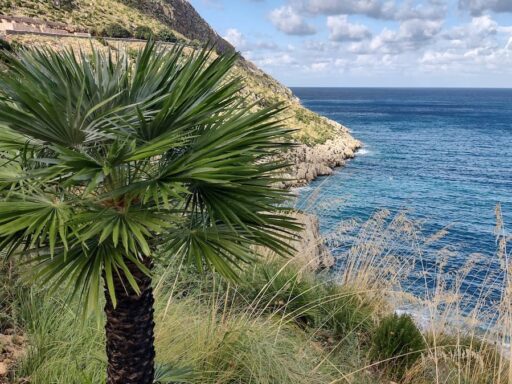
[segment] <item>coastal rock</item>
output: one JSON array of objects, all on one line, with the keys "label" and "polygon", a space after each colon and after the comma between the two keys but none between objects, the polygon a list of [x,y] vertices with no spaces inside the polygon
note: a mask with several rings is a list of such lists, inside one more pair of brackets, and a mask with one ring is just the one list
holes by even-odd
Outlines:
[{"label": "coastal rock", "polygon": [[335,261],[333,256],[325,245],[324,240],[320,233],[319,226],[319,222],[317,217],[313,215],[301,213],[295,213],[294,216],[298,222],[302,224],[304,228],[302,232],[298,237],[296,241],[293,245],[297,251],[294,258],[294,262],[308,270],[315,271],[332,267]]},{"label": "coastal rock", "polygon": [[312,146],[301,144],[288,151],[284,156],[287,162],[292,164],[283,176],[285,180],[280,186],[285,188],[302,186],[307,184],[319,176],[324,176],[332,174],[334,168],[344,165],[346,160],[354,157],[357,150],[362,146],[361,142],[353,137],[347,128],[336,123],[331,122],[338,125],[335,139],[330,139],[323,143]]}]

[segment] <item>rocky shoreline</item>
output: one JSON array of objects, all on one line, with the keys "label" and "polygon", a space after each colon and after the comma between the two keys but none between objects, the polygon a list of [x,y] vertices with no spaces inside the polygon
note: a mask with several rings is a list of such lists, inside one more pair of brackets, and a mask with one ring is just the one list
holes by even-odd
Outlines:
[{"label": "rocky shoreline", "polygon": [[[336,138],[311,147],[302,144],[287,153],[286,160],[293,164],[285,176],[287,181],[282,183],[281,187],[286,188],[304,186],[319,176],[331,175],[335,167],[343,166],[348,159],[352,159],[362,146],[361,142],[352,136],[348,128],[338,124],[337,130],[338,134]],[[298,222],[302,224],[304,228],[295,245],[297,252],[293,260],[308,269],[316,271],[332,267],[336,260],[324,243],[324,239],[320,232],[318,217],[312,214],[298,212],[294,215]]]},{"label": "rocky shoreline", "polygon": [[286,188],[302,186],[306,185],[318,177],[332,174],[334,169],[345,164],[348,159],[354,158],[356,151],[362,147],[362,143],[352,136],[348,128],[338,124],[336,136],[334,139],[329,139],[325,143],[312,146],[301,144],[286,153],[285,158],[291,165],[287,172],[283,175],[285,180],[280,187]]},{"label": "rocky shoreline", "polygon": [[297,251],[292,261],[306,270],[313,271],[318,271],[330,268],[334,265],[335,261],[334,257],[324,243],[324,238],[320,233],[318,217],[314,215],[298,212],[294,214],[294,218],[303,226],[302,232],[293,245]]}]

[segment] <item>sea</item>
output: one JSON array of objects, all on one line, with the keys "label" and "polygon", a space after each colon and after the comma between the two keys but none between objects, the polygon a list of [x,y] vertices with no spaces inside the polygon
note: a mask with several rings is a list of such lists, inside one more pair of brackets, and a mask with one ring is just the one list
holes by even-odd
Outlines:
[{"label": "sea", "polygon": [[[470,301],[477,301],[483,289],[487,289],[489,271],[500,281],[503,262],[497,258],[496,208],[498,204],[505,224],[500,233],[510,234],[512,227],[512,89],[358,88],[292,88],[294,93],[306,107],[348,127],[356,138],[362,141],[364,145],[355,158],[329,176],[319,178],[308,186],[298,190],[297,207],[318,215],[322,233],[327,237],[343,224],[352,220],[363,223],[381,210],[387,210],[391,216],[403,213],[418,223],[424,238],[446,231],[436,245],[422,251],[422,258],[436,270],[440,263],[439,259],[440,249],[450,249],[450,257],[443,259],[442,273],[455,274],[476,254],[480,258],[464,278],[461,289]],[[426,289],[436,287],[435,275],[426,283],[420,279],[411,279],[404,285],[412,294],[424,295]],[[339,242],[331,245],[331,251],[340,258],[345,246]],[[498,300],[502,292],[498,281],[490,300]]]}]

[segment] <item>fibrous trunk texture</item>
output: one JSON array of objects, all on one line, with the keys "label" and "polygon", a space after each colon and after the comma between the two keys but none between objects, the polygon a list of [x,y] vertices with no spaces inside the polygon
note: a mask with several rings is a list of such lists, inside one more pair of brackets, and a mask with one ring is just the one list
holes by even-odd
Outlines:
[{"label": "fibrous trunk texture", "polygon": [[[151,278],[146,275],[133,263],[127,262],[128,267],[135,278],[141,291],[140,295],[134,292],[126,280],[125,282],[114,272],[114,281],[117,303],[115,309],[106,290],[106,350],[108,359],[107,378],[107,384],[152,384],[154,379],[154,361],[155,353],[154,346],[153,293],[151,285]],[[150,267],[150,261],[146,260],[144,264]]]}]

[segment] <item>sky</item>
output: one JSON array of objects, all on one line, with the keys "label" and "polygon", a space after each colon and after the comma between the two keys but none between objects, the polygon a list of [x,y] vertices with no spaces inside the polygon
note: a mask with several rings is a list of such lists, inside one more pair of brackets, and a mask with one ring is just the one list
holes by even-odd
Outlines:
[{"label": "sky", "polygon": [[220,35],[229,41],[247,58],[287,86],[378,87],[499,87],[512,88],[512,0],[188,0]]}]

